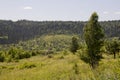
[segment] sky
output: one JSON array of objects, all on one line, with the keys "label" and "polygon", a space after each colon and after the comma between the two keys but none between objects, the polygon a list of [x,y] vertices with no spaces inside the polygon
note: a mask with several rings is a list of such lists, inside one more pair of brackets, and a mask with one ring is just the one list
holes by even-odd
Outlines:
[{"label": "sky", "polygon": [[85,21],[89,20],[90,15],[94,12],[97,12],[99,16],[99,20],[101,21],[116,20],[120,20],[120,0],[0,0],[0,19],[5,20],[11,20],[15,21],[23,19],[38,21],[71,21]]}]

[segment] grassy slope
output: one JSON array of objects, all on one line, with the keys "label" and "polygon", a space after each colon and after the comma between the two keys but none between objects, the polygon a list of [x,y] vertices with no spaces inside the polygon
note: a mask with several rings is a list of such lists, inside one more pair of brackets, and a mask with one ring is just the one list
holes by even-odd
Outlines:
[{"label": "grassy slope", "polygon": [[[116,60],[109,58],[111,59],[107,58],[103,59],[100,63],[100,65],[97,69],[93,70],[91,69],[89,65],[80,60],[78,56],[70,53],[67,55],[59,54],[53,55],[53,58],[48,58],[48,56],[37,56],[27,59],[20,60],[19,62],[5,63],[0,63],[0,80],[120,80],[120,60],[118,59],[114,59]],[[27,65],[35,65],[32,67],[24,67]],[[75,63],[77,63],[78,68],[75,68]],[[79,71],[78,72],[76,75],[75,70]]]}]

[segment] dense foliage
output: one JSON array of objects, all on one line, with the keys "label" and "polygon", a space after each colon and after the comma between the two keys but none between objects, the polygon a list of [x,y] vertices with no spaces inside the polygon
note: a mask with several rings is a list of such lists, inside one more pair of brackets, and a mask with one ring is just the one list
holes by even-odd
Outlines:
[{"label": "dense foliage", "polygon": [[104,33],[101,26],[98,21],[98,17],[97,13],[93,13],[90,18],[90,19],[84,28],[84,35],[85,41],[87,45],[87,51],[89,62],[87,62],[91,64],[90,65],[94,68],[97,63],[98,65],[98,63],[100,60],[102,56],[100,53],[100,50],[103,44],[103,41]]},{"label": "dense foliage", "polygon": [[120,49],[120,40],[118,38],[114,37],[114,38],[106,40],[105,43],[105,45],[107,53],[115,55],[114,56],[114,60],[116,58],[116,54],[119,53]]},{"label": "dense foliage", "polygon": [[[7,45],[9,44],[0,45],[0,49],[3,50],[7,50],[11,47],[22,48],[24,50],[30,50],[28,51],[37,50],[50,50],[57,51],[61,51],[66,49],[66,50],[70,48],[72,35],[44,35],[46,36],[42,36],[38,38],[36,38],[29,40],[25,41],[21,41],[17,44],[11,44]],[[77,41],[80,42],[80,40]]]},{"label": "dense foliage", "polygon": [[79,48],[78,40],[77,37],[73,36],[72,38],[71,49],[70,49],[73,54],[75,54],[75,51],[76,53]]},{"label": "dense foliage", "polygon": [[[83,33],[83,28],[86,23],[87,22],[73,21],[40,21],[42,22],[34,21],[22,20],[14,22],[12,21],[0,20],[0,43],[3,44],[13,43],[17,43],[22,40],[22,41],[32,39],[36,37],[40,37],[42,35],[51,34],[55,35],[53,34],[69,34],[69,35],[73,34],[82,35]],[[117,21],[108,21],[100,22],[100,23],[104,29],[106,33],[106,37],[120,37],[120,22],[119,20]]]}]

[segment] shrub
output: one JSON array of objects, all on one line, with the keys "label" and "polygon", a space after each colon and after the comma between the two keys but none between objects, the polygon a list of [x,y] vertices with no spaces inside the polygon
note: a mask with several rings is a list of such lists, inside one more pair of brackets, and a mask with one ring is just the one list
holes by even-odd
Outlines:
[{"label": "shrub", "polygon": [[40,53],[37,53],[37,51],[32,51],[31,54],[31,56],[34,56]]},{"label": "shrub", "polygon": [[23,58],[30,58],[31,57],[31,53],[27,51],[23,53]]},{"label": "shrub", "polygon": [[15,48],[11,48],[8,52],[8,56],[10,59],[10,56],[12,60],[15,60],[22,59],[22,56],[23,50],[22,50]]},{"label": "shrub", "polygon": [[73,36],[72,38],[72,42],[70,50],[74,55],[75,53],[79,48],[78,40],[77,37]]},{"label": "shrub", "polygon": [[5,58],[6,62],[11,62],[12,60],[12,59],[11,55],[7,55],[6,60]]},{"label": "shrub", "polygon": [[64,59],[64,56],[63,55],[58,58],[60,59]]},{"label": "shrub", "polygon": [[23,69],[27,68],[27,69],[31,68],[36,67],[36,65],[32,63],[23,63],[23,64],[18,66],[19,69]]},{"label": "shrub", "polygon": [[85,62],[89,63],[89,58],[87,54],[87,49],[81,49],[83,50],[78,50],[77,52],[81,60],[85,61]]},{"label": "shrub", "polygon": [[11,55],[12,58],[15,58],[15,56],[18,52],[17,48],[12,48],[8,51],[8,55]]},{"label": "shrub", "polygon": [[52,54],[48,54],[48,58],[53,58],[53,55]]},{"label": "shrub", "polygon": [[64,54],[62,55],[68,55],[70,53],[66,50],[65,49],[62,53]]},{"label": "shrub", "polygon": [[5,58],[2,51],[1,53],[0,51],[0,62],[4,62]]},{"label": "shrub", "polygon": [[8,62],[14,61],[18,61],[19,59],[30,58],[32,55],[32,53],[28,51],[23,51],[25,50],[15,48],[11,48],[8,52],[6,60]]},{"label": "shrub", "polygon": [[50,54],[54,54],[54,51],[52,50],[48,50],[46,53],[47,55]]},{"label": "shrub", "polygon": [[14,57],[14,59],[22,59],[21,56],[23,52],[21,51],[20,53],[20,51],[16,53]]}]

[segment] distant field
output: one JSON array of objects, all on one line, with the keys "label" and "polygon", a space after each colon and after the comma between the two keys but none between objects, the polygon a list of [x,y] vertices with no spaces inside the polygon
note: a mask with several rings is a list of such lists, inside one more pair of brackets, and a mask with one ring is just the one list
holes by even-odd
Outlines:
[{"label": "distant field", "polygon": [[75,55],[69,52],[61,52],[59,53],[54,55],[42,56],[35,56],[27,59],[23,59],[18,62],[14,62],[6,63],[7,62],[0,63],[0,80],[120,80],[120,59],[113,59],[112,57],[105,55],[105,59],[102,59],[100,62],[100,63],[99,67],[94,70],[87,64],[80,60],[80,59],[77,54]]}]

